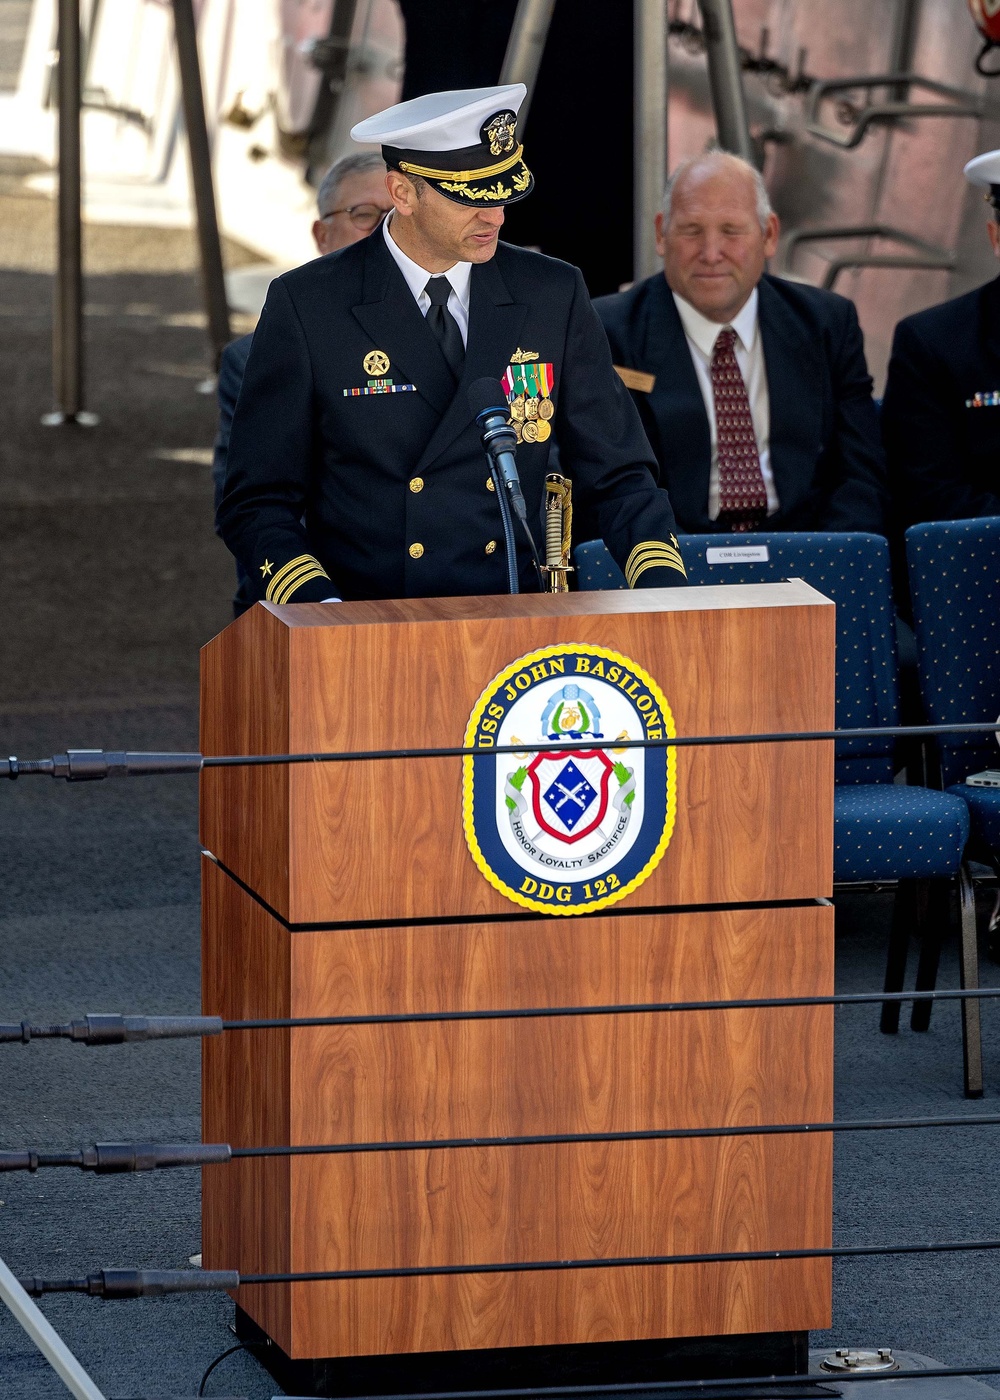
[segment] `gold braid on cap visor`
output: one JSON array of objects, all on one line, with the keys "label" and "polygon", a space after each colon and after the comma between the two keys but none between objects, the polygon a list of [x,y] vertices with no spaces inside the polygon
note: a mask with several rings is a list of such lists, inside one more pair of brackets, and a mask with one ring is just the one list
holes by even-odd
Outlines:
[{"label": "gold braid on cap visor", "polygon": [[465,182],[490,178],[506,172],[514,166],[522,159],[523,145],[519,144],[512,155],[499,163],[478,169],[457,171],[438,169],[416,165],[406,161],[399,161],[399,169],[404,173],[434,180],[454,182]]}]

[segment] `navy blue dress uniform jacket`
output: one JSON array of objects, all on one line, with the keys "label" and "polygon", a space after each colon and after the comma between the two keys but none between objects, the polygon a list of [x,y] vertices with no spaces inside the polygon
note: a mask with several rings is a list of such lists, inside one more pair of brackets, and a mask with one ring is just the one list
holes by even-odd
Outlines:
[{"label": "navy blue dress uniform jacket", "polygon": [[925,521],[1000,516],[1000,278],[967,294],[902,320],[896,327],[882,411],[882,423],[894,505],[901,527]]},{"label": "navy blue dress uniform jacket", "polygon": [[[501,377],[516,350],[533,351],[554,369],[552,435],[546,443],[523,443],[516,454],[529,518],[540,522],[551,445],[558,440],[562,469],[631,583],[644,587],[684,584],[669,498],[654,482],[655,461],[632,403],[612,368],[607,343],[577,268],[501,242],[493,259],[472,268],[468,343],[462,382],[457,387],[434,335],[377,230],[367,238],[272,281],[251,349],[232,426],[225,486],[217,517],[220,533],[253,580],[257,597],[283,602],[506,593],[508,588],[502,517],[464,387],[482,376]],[[376,349],[390,361],[380,382],[391,380],[394,392],[352,394],[376,377],[362,363]],[[523,591],[538,591],[529,551],[517,527],[519,575]]]},{"label": "navy blue dress uniform jacket", "polygon": [[[887,492],[885,466],[861,333],[853,303],[837,294],[765,275],[760,281],[758,310],[770,403],[770,462],[780,509],[765,522],[768,530],[884,531]],[[608,335],[615,363],[656,376],[651,392],[632,391],[661,469],[660,481],[667,489],[682,531],[701,533],[725,528],[708,516],[711,445],[709,421],[680,317],[665,277],[658,273],[623,293],[597,299],[594,304]]]},{"label": "navy blue dress uniform jacket", "polygon": [[[216,512],[222,498],[228,461],[228,451],[232,423],[253,336],[245,335],[224,346],[220,359],[217,384],[217,396],[219,415],[216,437],[213,448],[212,475]],[[239,615],[256,601],[251,582],[237,559],[236,564],[237,587],[233,602],[235,616]]]}]

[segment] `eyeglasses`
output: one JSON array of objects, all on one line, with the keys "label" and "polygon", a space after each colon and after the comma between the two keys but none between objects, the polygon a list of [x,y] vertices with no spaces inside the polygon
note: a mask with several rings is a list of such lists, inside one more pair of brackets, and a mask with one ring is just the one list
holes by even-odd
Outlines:
[{"label": "eyeglasses", "polygon": [[330,211],[320,216],[321,221],[325,221],[339,214],[346,214],[357,229],[365,231],[372,231],[380,222],[388,211],[378,206],[370,204],[362,204],[354,206]]}]

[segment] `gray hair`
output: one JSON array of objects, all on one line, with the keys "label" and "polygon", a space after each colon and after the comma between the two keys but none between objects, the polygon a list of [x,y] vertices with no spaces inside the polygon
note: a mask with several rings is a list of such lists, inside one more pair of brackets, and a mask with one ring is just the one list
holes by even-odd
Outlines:
[{"label": "gray hair", "polygon": [[751,163],[740,157],[717,148],[689,158],[680,163],[667,180],[664,192],[662,209],[665,224],[669,224],[674,191],[680,178],[694,168],[710,161],[723,161],[734,164],[749,174],[753,182],[756,199],[756,212],[762,231],[766,231],[767,223],[773,211],[769,195],[761,173]]},{"label": "gray hair", "polygon": [[385,172],[386,167],[381,155],[375,152],[351,153],[335,162],[326,173],[317,191],[317,204],[320,217],[325,217],[334,209],[341,184],[348,176],[379,171]]}]

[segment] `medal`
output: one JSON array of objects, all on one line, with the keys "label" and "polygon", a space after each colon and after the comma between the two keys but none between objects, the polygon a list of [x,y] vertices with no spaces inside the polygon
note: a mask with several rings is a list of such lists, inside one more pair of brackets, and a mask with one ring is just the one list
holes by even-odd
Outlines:
[{"label": "medal", "polygon": [[[545,442],[550,436],[552,431],[550,423],[543,418],[538,421],[534,424],[536,431],[538,442]],[[548,402],[547,400],[542,403]]]},{"label": "medal", "polygon": [[522,426],[523,441],[531,443],[538,441],[540,425],[537,420],[529,419]]},{"label": "medal", "polygon": [[523,394],[515,397],[510,403],[510,413],[512,418],[517,421],[523,421],[525,417],[525,400]]},{"label": "medal", "polygon": [[518,444],[520,444],[523,440],[523,432],[522,434],[523,424],[519,421],[516,420],[512,422],[511,426],[513,430]]},{"label": "medal", "polygon": [[546,397],[541,400],[538,405],[538,417],[543,420],[548,420],[552,418],[554,414],[554,405],[550,399]]},{"label": "medal", "polygon": [[526,419],[531,420],[537,420],[538,416],[538,399],[533,396],[525,399],[524,406],[524,414]]}]

